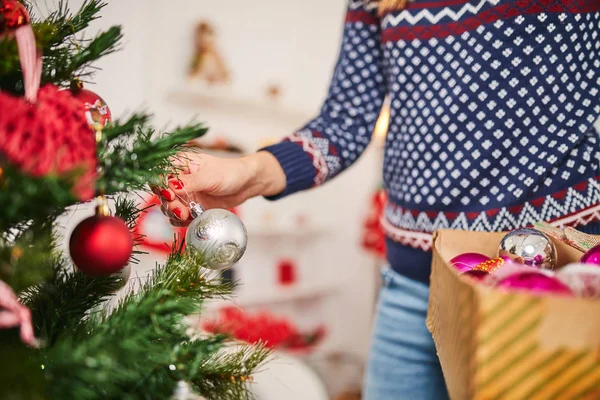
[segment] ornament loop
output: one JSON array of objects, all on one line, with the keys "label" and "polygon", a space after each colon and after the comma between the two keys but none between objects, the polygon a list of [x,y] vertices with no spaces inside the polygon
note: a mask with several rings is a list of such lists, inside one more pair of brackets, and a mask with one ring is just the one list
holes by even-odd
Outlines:
[{"label": "ornament loop", "polygon": [[110,210],[105,196],[104,195],[100,195],[97,199],[98,200],[98,204],[96,208],[96,215],[99,216],[109,216],[110,214]]},{"label": "ornament loop", "polygon": [[193,217],[195,218],[202,214],[205,210],[202,205],[193,201],[192,201],[188,203]]},{"label": "ornament loop", "polygon": [[205,211],[206,211],[202,205],[194,201],[190,200],[191,197],[185,187],[182,188],[187,198],[187,199],[182,198],[181,196],[176,193],[175,192],[176,197],[189,207],[192,215],[195,219],[197,217]]}]

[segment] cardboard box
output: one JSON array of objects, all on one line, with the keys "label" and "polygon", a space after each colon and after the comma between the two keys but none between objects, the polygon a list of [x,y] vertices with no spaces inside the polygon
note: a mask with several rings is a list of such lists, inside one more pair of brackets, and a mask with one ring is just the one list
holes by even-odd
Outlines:
[{"label": "cardboard box", "polygon": [[[454,256],[467,252],[476,252],[496,257],[499,243],[505,233],[490,233],[442,230],[435,233],[430,298],[427,325],[433,336],[451,398],[457,400],[527,399],[532,400],[600,399],[600,299],[584,299],[573,297],[537,296],[526,293],[507,292],[478,284],[467,277],[461,276],[448,263]],[[578,260],[583,253],[556,240],[558,261],[561,266]]]}]

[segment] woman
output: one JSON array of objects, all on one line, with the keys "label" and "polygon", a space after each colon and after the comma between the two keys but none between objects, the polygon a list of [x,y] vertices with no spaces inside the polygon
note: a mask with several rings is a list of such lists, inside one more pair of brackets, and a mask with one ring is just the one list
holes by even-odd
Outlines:
[{"label": "woman", "polygon": [[588,232],[599,232],[600,195],[598,135],[593,126],[600,113],[600,41],[598,37],[600,3],[596,0],[569,1],[565,0],[420,0],[404,5],[392,0],[381,4],[360,0],[350,0],[346,16],[344,37],[329,93],[319,116],[278,144],[241,159],[226,159],[198,156],[189,161],[184,175],[169,181],[169,188],[162,191],[166,210],[175,225],[187,223],[190,212],[175,197],[190,192],[195,200],[208,207],[232,207],[256,195],[275,199],[322,184],[350,166],[366,148],[385,96],[391,99],[391,119],[385,148],[384,177],[389,200],[385,213],[389,267],[385,271],[365,389],[365,399],[446,399],[447,393],[432,338],[425,325],[429,288],[431,233],[439,228],[485,231],[511,230],[541,220],[581,227]]}]

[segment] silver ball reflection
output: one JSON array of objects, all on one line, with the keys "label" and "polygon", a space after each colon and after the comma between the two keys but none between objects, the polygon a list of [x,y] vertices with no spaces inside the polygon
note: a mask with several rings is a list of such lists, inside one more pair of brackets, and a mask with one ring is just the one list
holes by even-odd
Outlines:
[{"label": "silver ball reflection", "polygon": [[246,250],[247,242],[247,234],[245,226],[237,216],[228,210],[222,209],[212,209],[204,211],[197,208],[192,210],[195,217],[187,229],[186,238],[186,244],[197,250],[203,255],[204,261],[204,267],[216,270],[223,270],[231,267],[240,260]]},{"label": "silver ball reflection", "polygon": [[512,231],[505,236],[500,243],[499,256],[508,258],[517,263],[544,269],[556,269],[557,263],[557,254],[555,246],[551,239],[543,233],[535,229],[529,228],[521,228]]}]

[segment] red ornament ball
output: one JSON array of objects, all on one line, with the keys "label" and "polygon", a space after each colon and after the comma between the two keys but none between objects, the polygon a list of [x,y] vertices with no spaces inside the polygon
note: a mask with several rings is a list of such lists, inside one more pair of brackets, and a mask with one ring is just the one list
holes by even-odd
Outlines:
[{"label": "red ornament ball", "polygon": [[81,103],[84,111],[84,114],[88,124],[95,132],[103,129],[112,121],[111,111],[105,101],[95,93],[86,89],[76,89],[73,93],[74,98]]},{"label": "red ornament ball", "polygon": [[96,215],[82,221],[75,229],[71,235],[69,248],[72,259],[77,268],[86,274],[92,276],[106,276],[117,272],[126,267],[133,250],[133,240],[129,229],[121,219],[111,216]]},{"label": "red ornament ball", "polygon": [[24,5],[16,0],[4,0],[0,2],[0,35],[7,32],[11,32],[22,26],[30,24],[30,17]]}]

